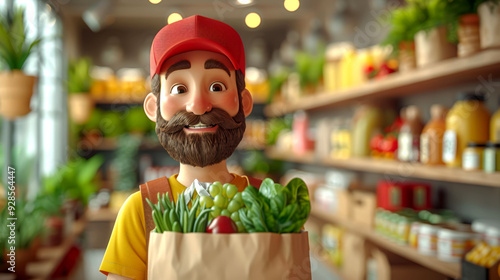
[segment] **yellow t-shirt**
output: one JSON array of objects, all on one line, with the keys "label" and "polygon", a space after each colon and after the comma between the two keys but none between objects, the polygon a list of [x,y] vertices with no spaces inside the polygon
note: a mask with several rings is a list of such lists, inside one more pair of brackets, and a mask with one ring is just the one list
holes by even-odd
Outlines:
[{"label": "yellow t-shirt", "polygon": [[[147,253],[145,231],[145,222],[141,194],[139,190],[129,197],[121,208],[117,216],[113,230],[104,256],[99,270],[106,275],[112,273],[134,279],[145,279],[147,271]],[[181,193],[186,187],[177,181],[177,174],[168,178],[174,200],[177,201],[177,195]],[[237,186],[239,191],[243,191],[249,184],[247,177],[233,174],[234,178],[231,183]]]}]

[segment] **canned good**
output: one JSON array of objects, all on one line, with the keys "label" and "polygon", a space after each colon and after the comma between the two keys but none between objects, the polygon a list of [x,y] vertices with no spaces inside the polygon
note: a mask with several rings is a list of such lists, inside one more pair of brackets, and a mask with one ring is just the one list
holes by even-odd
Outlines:
[{"label": "canned good", "polygon": [[468,232],[450,229],[443,228],[438,230],[438,235],[437,254],[439,259],[444,261],[451,262],[456,262],[460,261],[465,254],[472,249],[479,238],[479,234],[471,232]]},{"label": "canned good", "polygon": [[439,228],[439,227],[433,225],[427,224],[421,224],[419,228],[418,243],[418,250],[421,254],[428,255],[434,255],[436,254],[437,246],[437,235]]},{"label": "canned good", "polygon": [[416,248],[418,247],[418,242],[419,228],[421,223],[419,222],[412,222],[410,227],[409,238],[409,243],[411,247]]},{"label": "canned good", "polygon": [[397,228],[397,240],[402,243],[404,244],[408,243],[410,230],[412,219],[405,217],[401,217],[401,218],[398,223]]},{"label": "canned good", "polygon": [[496,143],[488,142],[484,150],[483,163],[483,167],[484,171],[488,173],[492,173],[498,171],[500,171],[500,143]]},{"label": "canned good", "polygon": [[491,246],[500,246],[500,225],[498,225],[493,226],[489,226],[486,230],[485,234],[486,242]]},{"label": "canned good", "polygon": [[466,149],[464,149],[462,156],[462,168],[465,170],[471,171],[478,170],[482,169],[483,159],[482,160],[484,149],[486,145],[484,144],[477,143],[473,142],[469,142]]}]

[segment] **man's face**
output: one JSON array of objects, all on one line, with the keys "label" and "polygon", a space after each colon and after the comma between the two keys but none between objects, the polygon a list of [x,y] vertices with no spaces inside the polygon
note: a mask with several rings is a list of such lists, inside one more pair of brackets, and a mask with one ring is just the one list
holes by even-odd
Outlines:
[{"label": "man's face", "polygon": [[241,107],[236,84],[235,72],[229,60],[221,54],[205,51],[191,51],[174,56],[166,60],[162,68],[161,79],[161,85],[157,113],[157,126],[156,130],[161,144],[174,159],[185,164],[202,167],[218,163],[226,159],[233,153],[243,136],[245,128],[245,116]]}]

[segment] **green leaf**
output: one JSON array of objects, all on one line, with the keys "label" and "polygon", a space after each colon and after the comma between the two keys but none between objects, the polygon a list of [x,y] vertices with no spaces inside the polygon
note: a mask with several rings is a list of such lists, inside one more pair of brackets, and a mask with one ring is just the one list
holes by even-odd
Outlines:
[{"label": "green leaf", "polygon": [[0,61],[10,70],[21,70],[29,56],[33,52],[33,48],[38,44],[38,39],[31,41],[26,40],[26,32],[24,22],[24,10],[19,8],[15,11],[7,10],[5,15],[0,17],[0,49],[3,49],[0,53]]},{"label": "green leaf", "polygon": [[80,184],[84,184],[92,181],[95,177],[99,169],[104,162],[104,158],[100,155],[96,155],[91,158],[85,161],[80,161],[78,165],[74,170],[78,169],[78,173],[77,182]]}]

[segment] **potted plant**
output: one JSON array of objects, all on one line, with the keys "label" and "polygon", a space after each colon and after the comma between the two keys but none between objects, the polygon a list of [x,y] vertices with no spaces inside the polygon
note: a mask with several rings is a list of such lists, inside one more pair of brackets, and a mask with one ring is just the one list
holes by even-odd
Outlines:
[{"label": "potted plant", "polygon": [[391,45],[394,53],[398,56],[399,64],[399,71],[404,72],[416,68],[415,48],[414,37],[418,30],[418,26],[426,17],[425,9],[421,3],[417,2],[411,2],[405,6],[392,10],[388,18],[391,29],[382,44],[385,45]]},{"label": "potted plant", "polygon": [[[15,215],[16,219],[14,228],[8,225],[13,222],[7,218],[12,217],[9,210],[6,206],[0,214],[0,225],[2,229],[0,232],[0,238],[3,251],[3,255],[4,259],[9,260],[12,253],[10,249],[13,245],[15,248],[15,270],[17,279],[27,279],[26,268],[28,263],[35,260],[40,238],[44,233],[44,223],[45,217],[43,211],[36,207],[36,200],[28,200],[22,197],[18,197],[15,201]],[[9,238],[10,234],[15,236],[15,243]]]},{"label": "potted plant", "polygon": [[24,25],[24,10],[19,8],[14,11],[8,8],[4,15],[0,15],[0,114],[4,117],[11,120],[27,114],[31,111],[30,107],[30,103],[36,78],[25,74],[22,70],[25,63],[32,53],[35,46],[39,44],[40,40],[28,40],[26,37],[26,31]]},{"label": "potted plant", "polygon": [[[451,0],[446,2],[446,15],[450,28],[450,37],[452,42],[458,42],[458,56],[461,57],[469,56],[480,51],[481,50],[480,37],[480,19],[478,13],[478,6],[485,2],[493,3],[493,1],[485,0]],[[498,33],[495,33],[495,37],[497,37]]]},{"label": "potted plant", "polygon": [[118,138],[118,142],[116,151],[110,165],[110,169],[111,173],[109,177],[113,183],[113,191],[110,198],[110,208],[117,213],[125,201],[137,187],[139,181],[137,175],[138,164],[137,159],[138,152],[142,141],[142,137],[137,135],[125,134]]},{"label": "potted plant", "polygon": [[425,18],[417,27],[419,31],[415,35],[415,45],[417,66],[421,67],[435,63],[451,57],[456,57],[457,51],[456,44],[449,41],[450,17],[447,11],[447,6],[446,1],[438,0],[414,0],[424,7]]},{"label": "potted plant", "polygon": [[44,192],[55,196],[59,195],[64,202],[65,214],[69,216],[73,219],[77,219],[83,215],[84,209],[88,203],[89,197],[98,190],[98,185],[96,181],[96,176],[99,169],[104,161],[104,157],[97,155],[90,158],[91,159],[78,158],[70,160],[66,165],[60,167],[54,175],[44,178]]},{"label": "potted plant", "polygon": [[73,121],[78,124],[83,124],[89,119],[94,107],[94,101],[90,94],[90,90],[92,83],[92,79],[90,74],[90,70],[92,66],[91,58],[83,57],[78,59],[70,61],[68,67],[68,102],[70,115]]},{"label": "potted plant", "polygon": [[497,35],[500,33],[500,9],[499,0],[483,0],[478,6],[477,8],[480,20],[480,44],[482,49],[486,49],[491,48],[500,47],[500,36]]}]

